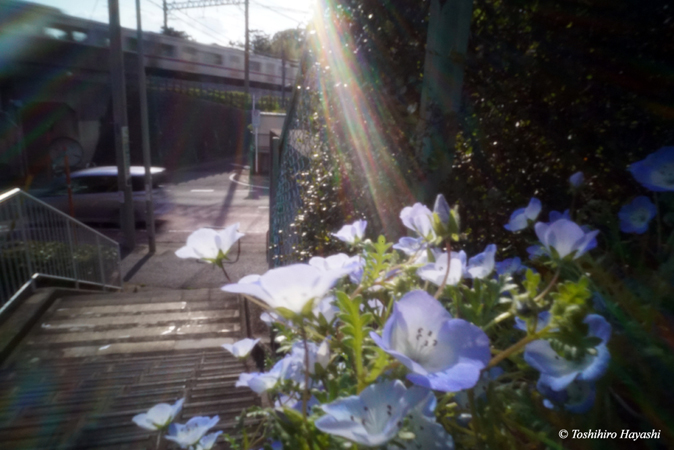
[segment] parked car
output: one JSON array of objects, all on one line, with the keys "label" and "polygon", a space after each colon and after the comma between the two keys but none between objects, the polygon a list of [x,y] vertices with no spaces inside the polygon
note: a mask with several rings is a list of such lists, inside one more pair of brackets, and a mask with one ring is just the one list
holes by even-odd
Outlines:
[{"label": "parked car", "polygon": [[[120,199],[117,176],[118,170],[116,166],[99,166],[76,171],[71,173],[71,184],[75,218],[83,222],[96,223],[111,223],[119,225],[120,221]],[[69,215],[68,191],[65,177],[60,177],[48,187],[31,193],[46,203]],[[143,166],[131,166],[130,170],[134,204],[134,213],[136,222],[145,222],[146,212],[144,175],[145,171]],[[170,211],[171,205],[166,192],[161,186],[165,178],[165,169],[158,167],[150,167],[153,178],[153,196],[155,217],[159,218]]]}]

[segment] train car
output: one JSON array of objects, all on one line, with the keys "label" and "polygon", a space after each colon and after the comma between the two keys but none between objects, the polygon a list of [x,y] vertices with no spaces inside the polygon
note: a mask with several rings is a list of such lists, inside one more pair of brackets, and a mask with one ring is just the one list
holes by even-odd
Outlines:
[{"label": "train car", "polygon": [[[144,32],[146,60],[146,66],[149,70],[158,69],[162,71],[206,77],[228,81],[242,82],[244,78],[244,50],[212,44],[205,44],[152,32]],[[2,2],[0,7],[4,9],[14,4],[16,10],[22,9],[24,16],[33,17],[29,20],[20,21],[21,27],[12,27],[15,33],[30,35],[39,35],[55,39],[99,47],[109,47],[108,25],[87,19],[69,16],[62,13],[57,9],[23,2]],[[251,86],[272,90],[279,90],[282,84],[287,88],[291,86],[297,73],[297,63],[251,53],[249,72]],[[136,52],[138,44],[136,30],[122,28],[123,48],[125,52]],[[282,65],[285,62],[285,78]]]},{"label": "train car", "polygon": [[[81,169],[90,162],[100,138],[102,118],[105,113],[106,101],[91,102],[92,98],[110,98],[107,50],[110,45],[108,24],[66,15],[57,9],[27,2],[0,0],[0,129],[0,175],[5,172],[29,172],[53,166],[64,159],[53,156],[68,153],[70,166]],[[240,90],[244,83],[244,50],[202,43],[144,31],[145,67],[149,75],[217,84],[226,90]],[[249,75],[251,92],[260,95],[279,95],[282,89],[291,90],[298,72],[297,63],[251,53]],[[128,56],[137,51],[137,30],[122,28],[122,47]],[[28,161],[41,161],[41,166],[34,170],[27,167]],[[41,129],[39,134],[25,131]],[[12,71],[21,65],[23,72]],[[133,70],[132,64],[126,67]]]}]

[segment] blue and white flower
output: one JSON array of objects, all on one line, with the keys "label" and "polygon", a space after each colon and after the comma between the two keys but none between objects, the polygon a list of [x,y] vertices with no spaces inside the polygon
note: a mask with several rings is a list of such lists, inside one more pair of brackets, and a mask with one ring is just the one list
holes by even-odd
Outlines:
[{"label": "blue and white flower", "polygon": [[549,224],[541,222],[536,223],[535,228],[536,233],[547,253],[552,255],[553,250],[562,259],[572,254],[573,259],[577,259],[588,251],[596,247],[596,237],[599,232],[598,230],[587,232],[577,224],[567,219],[560,219]]},{"label": "blue and white flower", "polygon": [[209,434],[202,437],[199,441],[194,448],[194,450],[211,450],[213,447],[219,435],[223,433],[221,430],[217,432]]},{"label": "blue and white flower", "polygon": [[497,249],[496,245],[490,244],[485,249],[485,251],[469,259],[466,269],[467,276],[476,279],[482,279],[488,277],[493,272],[495,265],[495,256]]},{"label": "blue and white flower", "polygon": [[559,391],[554,390],[539,379],[537,385],[537,389],[545,398],[543,403],[546,408],[553,409],[558,405],[570,412],[578,414],[582,414],[588,412],[594,404],[596,393],[595,383],[591,381],[587,381],[575,380],[564,389]]},{"label": "blue and white flower", "polygon": [[246,236],[242,233],[238,232],[239,224],[238,222],[219,231],[209,228],[202,228],[191,233],[187,240],[186,245],[175,252],[176,256],[180,258],[195,258],[210,263],[219,263],[222,259],[226,259],[231,248],[241,237]]},{"label": "blue and white flower", "polygon": [[275,365],[269,372],[259,373],[261,372],[245,373],[241,373],[234,387],[248,387],[259,395],[275,387],[282,375],[284,366],[281,360],[275,364]]},{"label": "blue and white flower", "polygon": [[518,209],[513,212],[510,217],[509,223],[504,226],[505,229],[514,232],[522,230],[528,227],[530,221],[532,222],[536,220],[542,208],[541,202],[536,198],[531,198],[531,199],[527,207]]},{"label": "blue and white flower", "polygon": [[610,360],[610,354],[606,345],[611,336],[611,326],[601,315],[591,314],[586,317],[584,321],[589,327],[589,336],[601,338],[601,343],[595,347],[593,353],[587,353],[578,361],[566,359],[558,355],[547,340],[537,340],[527,344],[524,354],[524,358],[527,363],[541,373],[540,381],[555,391],[560,391],[564,389],[575,380],[588,381],[594,381],[603,375],[607,368]]},{"label": "blue and white flower", "polygon": [[209,417],[203,417],[199,416],[191,418],[186,424],[173,423],[169,427],[168,433],[165,436],[166,439],[174,442],[184,449],[197,445],[197,444],[211,428],[217,424],[219,420],[219,416]]},{"label": "blue and white flower", "polygon": [[623,206],[619,212],[620,228],[622,232],[629,233],[644,234],[648,229],[649,223],[657,213],[657,208],[647,196],[638,196],[631,202]]},{"label": "blue and white flower", "polygon": [[448,253],[444,252],[438,256],[435,262],[427,264],[416,271],[419,277],[436,285],[440,286],[446,278],[446,285],[454,286],[460,282],[466,269],[466,255],[464,251],[458,252],[451,252],[451,257],[449,271],[447,276]]},{"label": "blue and white flower", "polygon": [[172,405],[164,403],[158,404],[154,406],[146,413],[142,413],[137,415],[132,418],[132,421],[142,428],[153,431],[164,429],[170,424],[181,411],[185,399],[181,398]]},{"label": "blue and white flower", "polygon": [[498,275],[511,275],[519,272],[525,269],[520,258],[519,257],[515,257],[506,259],[500,262],[495,262],[495,268]]},{"label": "blue and white flower", "polygon": [[643,160],[632,164],[629,169],[636,180],[649,190],[659,192],[674,191],[674,145],[667,147],[663,147],[657,151],[649,155]]},{"label": "blue and white flower", "polygon": [[326,414],[315,421],[315,425],[318,429],[326,433],[343,437],[359,444],[371,447],[376,447],[384,444],[396,436],[403,424],[404,419],[410,410],[426,398],[427,390],[416,387],[406,389],[403,383],[399,380],[394,380],[371,385],[364,389],[359,396],[352,396],[340,399],[321,407]]},{"label": "blue and white flower", "polygon": [[299,315],[307,303],[323,298],[338,280],[349,273],[349,269],[344,269],[328,271],[323,271],[307,264],[294,264],[270,270],[263,275],[250,275],[243,278],[236,284],[229,284],[222,287],[223,291],[232,293],[245,294],[260,299],[272,308],[284,308]]},{"label": "blue and white flower", "polygon": [[331,234],[342,241],[351,245],[355,244],[363,240],[365,234],[365,230],[367,226],[367,220],[356,220],[353,224],[349,224],[345,225],[336,233]]},{"label": "blue and white flower", "polygon": [[234,357],[241,359],[245,359],[261,339],[254,339],[246,338],[233,344],[223,344],[222,347],[226,350],[230,352]]},{"label": "blue and white flower", "polygon": [[567,209],[562,213],[558,211],[550,211],[549,216],[549,223],[552,223],[558,220],[562,219],[571,220],[570,212],[571,211]]},{"label": "blue and white flower", "polygon": [[412,206],[403,208],[400,214],[400,217],[405,227],[415,232],[426,241],[430,242],[436,240],[437,236],[433,228],[433,213],[424,205],[420,203],[417,203]]},{"label": "blue and white flower", "polygon": [[406,294],[394,304],[393,311],[386,323],[381,337],[372,331],[370,335],[377,345],[404,364],[412,372],[406,377],[414,383],[427,388],[447,392],[453,392],[473,387],[478,380],[480,372],[487,364],[490,358],[489,339],[480,328],[462,319],[454,319],[448,311],[434,298],[425,291],[416,290]]},{"label": "blue and white flower", "polygon": [[577,189],[584,183],[584,176],[583,172],[579,171],[570,176],[569,181],[569,182],[572,187],[572,188]]},{"label": "blue and white flower", "polygon": [[312,257],[308,262],[308,264],[321,270],[327,272],[339,270],[345,271],[349,276],[352,282],[357,284],[359,281],[359,275],[362,271],[365,263],[364,258],[359,255],[349,256],[343,253],[339,253],[326,257]]},{"label": "blue and white flower", "polygon": [[339,311],[339,308],[334,304],[335,297],[331,295],[326,297],[315,303],[313,310],[314,316],[318,318],[322,314],[327,323],[331,323],[334,319]]},{"label": "blue and white flower", "polygon": [[436,450],[454,450],[454,445],[453,438],[444,430],[443,426],[436,422],[434,411],[438,402],[432,391],[427,391],[426,397],[408,412],[405,428],[413,433],[416,437],[412,440],[398,440],[395,445],[389,444],[386,450],[393,450],[401,447],[406,450],[419,450],[423,449]]},{"label": "blue and white flower", "polygon": [[403,237],[399,239],[398,243],[394,244],[393,248],[401,251],[409,256],[415,255],[422,254],[427,247],[427,244],[425,243],[423,238]]}]

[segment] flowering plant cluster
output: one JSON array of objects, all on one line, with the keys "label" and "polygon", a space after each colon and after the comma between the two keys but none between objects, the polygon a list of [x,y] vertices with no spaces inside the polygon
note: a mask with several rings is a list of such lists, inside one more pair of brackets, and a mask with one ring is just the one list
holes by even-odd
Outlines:
[{"label": "flowering plant cluster", "polygon": [[[238,439],[225,435],[232,448],[340,449],[361,447],[395,449],[515,448],[533,440],[555,448],[560,423],[599,408],[598,395],[608,392],[605,377],[610,365],[613,329],[607,293],[592,276],[602,274],[591,252],[598,247],[600,231],[574,221],[574,211],[549,211],[547,222],[541,218],[544,207],[537,198],[513,213],[505,229],[530,234],[529,258],[525,263],[520,257],[500,258],[498,245],[490,244],[478,255],[467,255],[461,248],[463,235],[458,208],[451,208],[443,196],[439,194],[432,209],[420,203],[404,208],[399,217],[410,233],[393,244],[380,235],[376,240],[367,239],[367,221],[360,220],[332,234],[352,250],[274,269],[262,275],[250,275],[221,289],[242,295],[267,310],[262,318],[275,332],[276,353],[268,359],[265,371],[241,374],[236,386],[266,396],[269,406],[242,413],[242,417],[255,417],[256,429],[243,428]],[[183,403],[159,405],[133,419],[140,427],[168,431],[166,438],[187,449],[210,448],[219,436],[205,434],[218,418],[193,418],[185,425],[170,424]],[[674,147],[662,149],[629,169],[647,190],[674,192]],[[637,197],[616,213],[623,233],[645,233],[657,207],[646,197]],[[224,347],[238,358],[245,358],[258,341],[248,339]],[[586,182],[581,172],[570,176],[570,189],[575,195]]]}]

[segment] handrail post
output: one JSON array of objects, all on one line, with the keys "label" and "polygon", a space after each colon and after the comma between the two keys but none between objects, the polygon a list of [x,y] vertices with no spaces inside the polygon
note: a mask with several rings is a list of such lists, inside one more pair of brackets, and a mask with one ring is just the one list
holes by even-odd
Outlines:
[{"label": "handrail post", "polygon": [[103,289],[105,292],[106,288],[106,281],[105,274],[103,266],[103,261],[102,254],[99,237],[100,236],[96,235],[96,242],[99,265],[99,268],[101,284],[103,285]]},{"label": "handrail post", "polygon": [[17,217],[21,226],[22,239],[24,244],[24,250],[26,262],[28,270],[28,275],[30,279],[30,286],[32,291],[35,292],[35,284],[33,276],[32,262],[29,249],[28,244],[26,229],[26,225],[24,220],[23,201],[22,196],[18,196],[15,198],[16,202]]},{"label": "handrail post", "polygon": [[79,289],[79,282],[80,280],[78,275],[77,264],[75,260],[75,255],[74,251],[72,235],[72,231],[70,221],[66,221],[67,234],[68,238],[69,251],[71,258],[73,270],[73,278],[75,279],[75,283],[76,289]]}]

